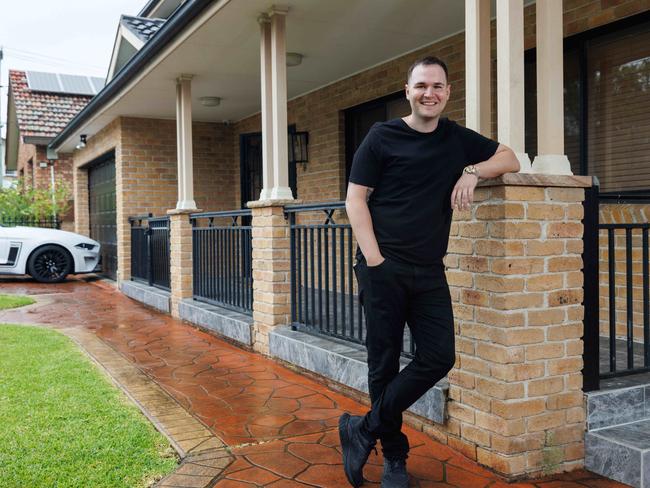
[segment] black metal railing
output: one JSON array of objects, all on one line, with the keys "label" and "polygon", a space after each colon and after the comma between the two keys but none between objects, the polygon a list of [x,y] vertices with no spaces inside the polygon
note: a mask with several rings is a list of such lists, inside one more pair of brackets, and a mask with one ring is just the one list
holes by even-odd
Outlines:
[{"label": "black metal railing", "polygon": [[195,300],[207,302],[252,315],[253,301],[252,251],[252,227],[250,223],[251,213],[249,209],[231,211],[213,212],[191,214],[193,251],[193,296]]},{"label": "black metal railing", "polygon": [[11,227],[18,226],[39,227],[57,229],[61,229],[61,221],[58,217],[56,218],[35,219],[29,218],[9,218],[0,216],[0,225]]},{"label": "black metal railing", "polygon": [[606,238],[606,253],[607,271],[606,284],[608,292],[608,343],[606,347],[608,354],[607,372],[601,371],[600,378],[606,378],[650,371],[650,325],[649,274],[648,235],[650,224],[646,223],[622,223],[598,224],[599,234]]},{"label": "black metal railing", "polygon": [[650,195],[598,195],[598,186],[587,189],[585,202],[584,239],[584,305],[585,309],[584,326],[584,391],[598,390],[601,380],[650,371],[650,275],[649,242],[650,222],[600,222],[600,213],[622,216],[631,212],[619,212],[614,209],[619,205],[650,204]]},{"label": "black metal railing", "polygon": [[[353,268],[355,258],[356,246],[350,224],[346,222],[344,202],[323,203],[287,206],[284,211],[290,222],[291,300],[291,319],[293,328],[330,336],[364,345],[366,333],[365,315],[359,302]],[[415,347],[408,329],[405,329],[402,355],[412,357]]]},{"label": "black metal railing", "polygon": [[168,217],[154,217],[150,215],[128,217],[131,228],[131,276],[133,280],[144,282],[152,286],[170,291],[170,222]]}]

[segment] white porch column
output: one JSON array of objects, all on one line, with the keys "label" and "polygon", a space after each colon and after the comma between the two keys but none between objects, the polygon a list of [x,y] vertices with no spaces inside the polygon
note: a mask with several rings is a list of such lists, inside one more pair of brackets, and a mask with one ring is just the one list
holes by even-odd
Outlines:
[{"label": "white porch column", "polygon": [[270,19],[265,13],[258,18],[261,34],[260,52],[261,66],[261,106],[262,134],[263,184],[259,199],[268,201],[271,197],[271,189],[275,186],[274,182],[273,163],[273,150],[271,129],[273,125],[272,118],[273,114],[271,92],[272,94],[271,75],[272,70],[271,61],[271,30]]},{"label": "white porch column", "polygon": [[465,20],[466,64],[466,127],[476,131],[491,138],[491,120],[490,91],[491,87],[490,58],[490,0],[465,0]]},{"label": "white porch column", "polygon": [[520,172],[531,172],[531,162],[525,151],[525,135],[524,82],[524,45],[523,0],[497,0],[497,91],[498,141],[510,147],[516,154],[521,166]]},{"label": "white porch column", "polygon": [[563,63],[563,19],[562,0],[545,0],[536,2],[537,60],[537,113],[538,135],[538,154],[533,163],[533,171],[537,173],[558,174],[572,174],[569,161],[564,152]]},{"label": "white porch column", "polygon": [[196,209],[193,192],[193,159],[192,136],[192,117],[191,84],[192,75],[186,75],[184,74],[177,78],[176,93],[177,146],[178,172],[178,200],[176,209]]},{"label": "white porch column", "polygon": [[276,6],[271,9],[269,13],[271,21],[271,72],[272,144],[273,172],[273,185],[271,189],[271,200],[289,200],[294,199],[289,185],[288,176],[288,147],[287,124],[287,93],[286,70],[286,15],[289,9]]}]

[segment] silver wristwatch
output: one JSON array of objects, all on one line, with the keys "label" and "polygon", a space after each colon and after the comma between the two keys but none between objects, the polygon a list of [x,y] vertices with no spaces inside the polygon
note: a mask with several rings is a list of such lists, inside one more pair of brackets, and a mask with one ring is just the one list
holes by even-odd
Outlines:
[{"label": "silver wristwatch", "polygon": [[463,169],[463,173],[464,173],[476,176],[477,178],[481,178],[480,177],[479,169],[474,165],[468,165]]}]

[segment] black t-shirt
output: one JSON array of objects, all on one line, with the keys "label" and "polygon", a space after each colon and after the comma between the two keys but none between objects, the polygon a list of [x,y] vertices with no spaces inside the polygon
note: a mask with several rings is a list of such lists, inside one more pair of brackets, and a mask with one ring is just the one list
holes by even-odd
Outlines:
[{"label": "black t-shirt", "polygon": [[422,265],[437,264],[447,252],[452,213],[450,201],[451,193],[465,166],[487,160],[496,153],[498,143],[445,118],[441,118],[436,129],[430,133],[424,133],[414,130],[400,118],[375,124],[355,153],[349,182],[374,188],[368,203],[374,230],[382,256],[404,262]]}]

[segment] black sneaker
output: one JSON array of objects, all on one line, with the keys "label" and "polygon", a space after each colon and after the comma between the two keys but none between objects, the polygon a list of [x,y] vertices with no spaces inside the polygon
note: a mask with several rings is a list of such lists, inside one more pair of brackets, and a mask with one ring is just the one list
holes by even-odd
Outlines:
[{"label": "black sneaker", "polygon": [[408,488],[408,475],[406,469],[406,463],[405,459],[392,459],[384,458],[384,468],[381,485],[381,488]]},{"label": "black sneaker", "polygon": [[360,487],[363,483],[363,468],[368,458],[371,451],[375,448],[376,440],[371,437],[362,430],[363,417],[359,416],[351,416],[346,413],[339,418],[339,432],[342,451],[344,471],[348,480],[353,487]]}]

